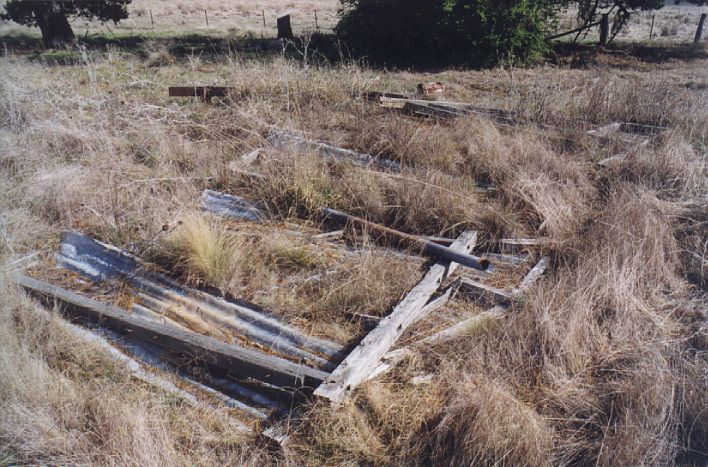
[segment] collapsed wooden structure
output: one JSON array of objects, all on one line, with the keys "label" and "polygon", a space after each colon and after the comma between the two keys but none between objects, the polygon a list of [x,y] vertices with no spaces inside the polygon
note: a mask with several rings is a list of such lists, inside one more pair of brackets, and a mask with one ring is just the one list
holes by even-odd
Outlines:
[{"label": "collapsed wooden structure", "polygon": [[[58,305],[68,316],[90,322],[142,342],[164,358],[180,360],[203,366],[213,372],[197,383],[214,392],[228,388],[233,405],[259,418],[282,417],[286,399],[299,398],[310,393],[340,403],[362,383],[383,373],[412,353],[416,345],[392,350],[397,341],[411,325],[443,306],[458,289],[497,305],[491,310],[423,339],[422,343],[442,342],[463,333],[473,320],[502,316],[512,301],[520,297],[545,270],[548,263],[544,258],[530,271],[520,285],[510,292],[499,291],[489,294],[489,288],[464,277],[452,280],[453,274],[471,258],[475,264],[466,264],[479,277],[491,273],[488,260],[470,254],[476,246],[477,232],[464,232],[448,246],[436,245],[455,254],[448,256],[430,255],[437,259],[419,283],[349,352],[344,346],[325,339],[312,337],[278,320],[266,311],[240,300],[216,296],[181,285],[160,269],[128,253],[75,232],[67,232],[62,235],[60,252],[56,254],[57,264],[99,284],[120,282],[130,286],[134,298],[130,309],[121,309],[25,275],[17,275],[17,283],[47,306]],[[206,190],[202,198],[203,208],[220,216],[254,222],[264,222],[262,214],[254,205],[239,197]],[[503,254],[491,254],[483,257],[518,265],[525,263],[525,258]],[[336,220],[356,225],[359,221],[346,216]]]},{"label": "collapsed wooden structure", "polygon": [[[339,230],[318,235],[323,243],[341,237],[347,229],[361,229],[390,246],[403,248],[434,261],[418,284],[359,341],[343,344],[307,334],[252,303],[184,285],[162,269],[120,249],[72,231],[62,234],[60,251],[54,256],[58,265],[77,274],[96,288],[127,288],[130,298],[129,305],[119,308],[27,275],[17,275],[17,283],[46,306],[58,306],[66,315],[111,331],[113,340],[151,358],[142,360],[147,366],[155,362],[178,373],[181,377],[262,422],[264,429],[289,412],[295,402],[312,395],[340,403],[361,384],[384,373],[423,346],[439,344],[462,334],[478,321],[500,318],[548,267],[547,257],[537,263],[517,287],[507,291],[485,284],[484,279],[495,273],[494,262],[522,268],[531,257],[520,253],[544,244],[537,239],[502,240],[499,253],[474,254],[478,233],[466,230],[456,239],[428,238],[411,235],[323,206],[319,210],[323,224],[335,224]],[[271,130],[266,139],[270,146],[279,151],[312,152],[330,160],[343,161],[395,175],[407,169],[397,161],[338,147],[279,130]],[[414,325],[445,305],[459,291],[492,308],[396,350],[396,343]],[[476,108],[468,104],[410,99],[405,96],[378,94],[370,97],[413,114],[444,118],[478,114],[503,122],[513,122],[513,115],[497,110]],[[270,222],[266,213],[259,205],[235,195],[204,189],[201,198],[201,209],[225,219],[262,223]],[[170,88],[170,96],[197,96],[207,102],[213,97],[226,97],[230,88],[199,86]],[[265,179],[264,175],[242,169],[259,157],[259,148],[243,157],[236,170],[256,179]]]},{"label": "collapsed wooden structure", "polygon": [[[442,120],[455,120],[462,117],[475,116],[492,120],[501,125],[519,125],[525,122],[524,118],[514,112],[500,109],[481,107],[470,103],[423,99],[397,94],[374,92],[367,92],[362,95],[363,100],[379,103],[381,107],[399,111],[407,115]],[[604,125],[597,125],[584,121],[566,118],[562,120],[564,127],[573,127],[582,126],[590,135],[600,135],[612,131],[634,134],[652,134],[668,128],[663,126],[632,122],[615,122]],[[556,128],[551,125],[543,123],[533,123],[541,127]]]}]

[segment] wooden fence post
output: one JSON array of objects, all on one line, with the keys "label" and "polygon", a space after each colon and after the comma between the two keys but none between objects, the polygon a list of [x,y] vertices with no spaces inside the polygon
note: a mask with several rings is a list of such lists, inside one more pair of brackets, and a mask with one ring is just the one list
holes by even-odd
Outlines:
[{"label": "wooden fence post", "polygon": [[209,27],[207,12],[206,8],[204,11],[205,16],[206,26]]},{"label": "wooden fence post", "polygon": [[652,41],[653,31],[655,20],[655,15],[652,15],[651,27],[650,28],[649,40],[650,42]]},{"label": "wooden fence post", "polygon": [[290,15],[285,15],[285,16],[277,18],[277,24],[278,32],[277,39],[292,39],[294,38],[291,26],[290,19]]},{"label": "wooden fence post", "polygon": [[319,29],[318,22],[317,12],[318,11],[314,10],[315,27],[317,29]]},{"label": "wooden fence post", "polygon": [[700,18],[699,22],[693,42],[693,46],[698,45],[698,44],[701,38],[703,31],[703,29],[707,14],[703,13]]},{"label": "wooden fence post", "polygon": [[153,28],[155,27],[155,25],[152,12],[151,9],[149,10],[150,14],[151,23]]},{"label": "wooden fence post", "polygon": [[606,14],[602,14],[600,25],[600,45],[606,45],[608,40],[609,34],[609,14],[605,13]]}]

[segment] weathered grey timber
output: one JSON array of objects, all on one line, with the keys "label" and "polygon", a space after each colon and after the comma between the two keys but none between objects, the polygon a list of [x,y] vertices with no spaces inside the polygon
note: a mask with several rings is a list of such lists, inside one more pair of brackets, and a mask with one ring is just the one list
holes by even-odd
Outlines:
[{"label": "weathered grey timber", "polygon": [[[315,395],[329,399],[335,402],[341,401],[369,376],[378,365],[381,359],[408,327],[422,317],[427,303],[436,291],[443,280],[455,271],[458,265],[454,263],[435,263],[423,278],[394,309],[391,314],[383,318],[379,323],[360,343],[317,389]],[[462,253],[468,253],[473,249],[476,243],[477,236],[476,232],[464,232],[451,247]]]},{"label": "weathered grey timber", "polygon": [[201,199],[201,207],[204,210],[225,218],[249,220],[250,221],[261,221],[266,218],[263,213],[255,204],[240,197],[206,189],[202,192]]},{"label": "weathered grey timber", "polygon": [[272,130],[267,137],[267,141],[275,148],[281,150],[293,149],[303,151],[310,151],[317,152],[326,157],[337,160],[348,160],[358,165],[365,166],[376,166],[395,171],[400,171],[401,167],[398,162],[383,158],[378,158],[372,155],[333,146],[320,142],[304,138],[294,134],[283,131],[278,131]]},{"label": "weathered grey timber", "polygon": [[133,316],[126,311],[88,298],[63,289],[23,275],[15,275],[16,282],[45,305],[50,306],[57,304],[66,313],[123,333],[129,333],[138,338],[190,357],[200,362],[218,367],[233,375],[242,378],[250,377],[278,386],[295,388],[316,386],[326,377],[327,373],[277,357],[234,345],[227,345],[215,339],[195,333],[185,331],[163,324],[149,321]]}]

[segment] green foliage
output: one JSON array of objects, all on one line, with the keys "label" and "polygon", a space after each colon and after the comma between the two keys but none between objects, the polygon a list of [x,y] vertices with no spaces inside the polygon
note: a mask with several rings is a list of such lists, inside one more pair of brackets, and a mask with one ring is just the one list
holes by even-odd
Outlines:
[{"label": "green foliage", "polygon": [[545,35],[555,16],[558,2],[543,0],[343,0],[336,32],[354,55],[365,56],[374,63],[393,65],[490,65],[506,59],[527,62],[538,57],[546,50]]},{"label": "green foliage", "polygon": [[90,20],[96,19],[102,22],[112,21],[115,23],[128,17],[127,6],[133,0],[63,0],[59,1],[53,0],[8,0],[4,5],[5,13],[0,14],[0,18],[4,20],[10,20],[26,26],[37,26],[39,18],[44,11],[55,10],[67,17],[82,17]]},{"label": "green foliage", "polygon": [[133,0],[9,0],[4,4],[5,12],[0,15],[0,19],[13,21],[23,25],[40,28],[45,45],[56,45],[70,41],[74,39],[74,35],[67,17],[81,17],[91,20],[96,19],[102,22],[111,21],[115,23],[128,17],[127,6]]}]

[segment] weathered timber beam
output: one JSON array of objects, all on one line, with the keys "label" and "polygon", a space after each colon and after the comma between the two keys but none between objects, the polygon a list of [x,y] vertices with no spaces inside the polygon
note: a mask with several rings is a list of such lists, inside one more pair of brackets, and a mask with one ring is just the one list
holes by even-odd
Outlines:
[{"label": "weathered timber beam", "polygon": [[512,254],[532,248],[537,248],[551,245],[552,241],[547,238],[524,238],[514,239],[508,238],[499,240],[501,250],[506,253],[512,253]]},{"label": "weathered timber beam", "polygon": [[512,296],[517,297],[522,295],[527,292],[546,270],[549,264],[549,257],[542,257],[537,263],[524,277],[518,286],[511,291]]},{"label": "weathered timber beam", "polygon": [[499,253],[485,253],[480,255],[480,257],[516,266],[523,264],[530,260],[531,256],[527,254],[523,256],[503,254]]},{"label": "weathered timber beam", "polygon": [[203,210],[210,212],[224,218],[241,219],[252,221],[261,221],[266,217],[263,213],[255,204],[240,197],[206,189],[202,192],[201,199],[201,206]]},{"label": "weathered timber beam", "polygon": [[226,345],[212,338],[195,333],[185,331],[166,325],[134,317],[125,311],[23,275],[16,275],[15,280],[20,286],[47,306],[60,305],[64,312],[98,324],[122,333],[129,333],[140,339],[188,356],[200,362],[218,367],[233,375],[243,378],[251,377],[272,384],[284,387],[315,387],[328,376],[325,372],[291,362],[284,359],[234,345]]},{"label": "weathered timber beam", "polygon": [[[507,303],[497,305],[492,308],[458,323],[452,326],[442,330],[415,343],[414,346],[436,344],[444,342],[462,334],[476,325],[481,322],[490,319],[494,319],[502,316],[510,304]],[[549,264],[549,258],[543,257],[525,276],[517,287],[513,289],[511,293],[512,299],[517,299],[523,296],[540,277],[546,270]],[[404,349],[411,349],[407,347],[405,348],[396,350],[389,353],[398,352],[401,354],[405,353]],[[396,357],[395,353],[392,357]]]},{"label": "weathered timber beam", "polygon": [[[394,309],[391,314],[382,319],[376,328],[371,331],[322,384],[316,389],[315,394],[335,402],[340,402],[366,379],[378,365],[381,359],[408,327],[422,317],[426,305],[441,283],[458,266],[453,263],[435,263],[423,278]],[[464,232],[453,245],[453,249],[465,254],[471,251],[475,246],[477,236],[476,232]]]},{"label": "weathered timber beam", "polygon": [[[475,115],[492,119],[501,124],[518,125],[525,121],[513,112],[501,109],[480,107],[470,103],[416,99],[403,96],[395,97],[380,96],[380,104],[385,107],[401,109],[408,113],[444,119],[452,119],[462,116]],[[603,134],[610,130],[614,130],[634,134],[649,134],[668,129],[668,127],[661,125],[656,125],[627,122],[615,122],[608,125],[595,126],[588,130],[588,134],[593,135]],[[569,126],[587,122],[570,118],[557,117],[562,123]],[[554,129],[554,126],[540,123],[536,123],[537,126]]]},{"label": "weathered timber beam", "polygon": [[459,281],[459,285],[470,295],[495,304],[505,304],[510,303],[512,296],[511,294],[499,289],[467,278],[461,278]]},{"label": "weathered timber beam", "polygon": [[376,91],[370,91],[362,94],[361,96],[364,100],[369,101],[379,101],[383,98],[406,99],[408,99],[408,96],[402,94],[382,92]]},{"label": "weathered timber beam", "polygon": [[380,103],[384,106],[397,106],[402,108],[405,103],[410,103],[424,105],[430,105],[432,104],[461,109],[474,107],[472,103],[456,102],[437,100],[432,100],[418,99],[402,96],[398,97],[392,96],[384,96],[386,95],[380,97]]},{"label": "weathered timber beam", "polygon": [[[502,318],[510,303],[498,304],[492,308],[435,333],[408,346],[389,351],[382,358],[382,362],[375,368],[367,379],[372,379],[387,372],[405,358],[414,354],[415,348],[443,343],[453,339],[488,321]],[[523,295],[545,271],[549,263],[549,259],[544,257],[528,272],[519,285],[511,292],[512,298],[517,298]]]},{"label": "weathered timber beam", "polygon": [[287,132],[274,130],[269,133],[267,140],[272,146],[280,150],[295,149],[299,150],[316,152],[326,157],[333,159],[348,160],[358,165],[367,166],[375,165],[389,170],[400,171],[400,165],[398,162],[383,158],[378,158],[372,155],[333,146],[320,142],[303,138],[297,135]]},{"label": "weathered timber beam", "polygon": [[410,248],[419,250],[424,255],[435,259],[453,262],[484,272],[490,272],[492,268],[490,262],[472,255],[456,251],[451,247],[444,246],[431,241],[395,230],[330,208],[322,208],[321,211],[326,220],[330,220],[344,225],[350,224],[388,238],[390,240],[394,240]]},{"label": "weathered timber beam", "polygon": [[447,120],[454,119],[464,115],[458,110],[437,107],[432,107],[426,104],[420,104],[412,102],[406,102],[402,109],[404,113],[412,115],[420,115]]},{"label": "weathered timber beam", "polygon": [[217,86],[173,86],[168,88],[168,95],[171,97],[198,97],[206,102],[210,102],[212,97],[225,97],[233,88]]}]

